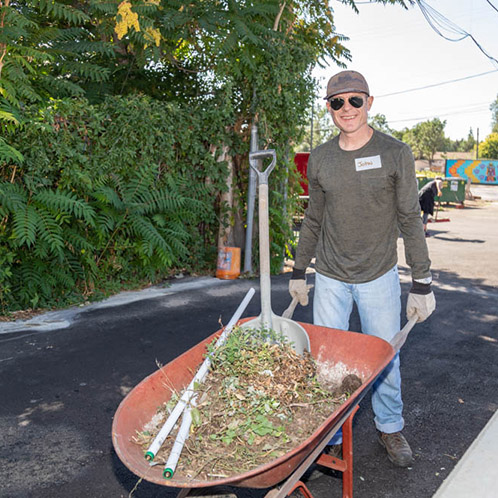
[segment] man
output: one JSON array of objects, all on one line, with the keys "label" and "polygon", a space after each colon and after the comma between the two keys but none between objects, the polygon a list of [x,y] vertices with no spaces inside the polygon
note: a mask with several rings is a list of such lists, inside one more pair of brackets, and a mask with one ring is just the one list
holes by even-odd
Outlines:
[{"label": "man", "polygon": [[[343,71],[330,78],[327,86],[326,105],[341,134],[311,152],[308,164],[309,202],[302,225],[289,291],[303,306],[308,303],[308,289],[305,278],[306,269],[314,256],[316,273],[313,313],[315,324],[348,331],[351,311],[355,301],[359,312],[362,331],[389,341],[400,329],[401,300],[397,261],[397,241],[400,231],[403,236],[406,260],[411,269],[413,281],[407,304],[407,317],[417,316],[417,322],[424,321],[436,307],[431,285],[430,261],[421,221],[413,156],[408,146],[392,137],[372,129],[366,122],[373,100],[366,80],[359,72]],[[396,466],[407,467],[412,461],[412,450],[401,432],[404,426],[399,357],[398,353],[373,386],[372,403],[380,443],[387,451],[388,457]],[[336,434],[329,444],[329,452],[336,455],[343,435]]]},{"label": "man", "polygon": [[423,227],[426,238],[430,235],[427,231],[428,216],[434,214],[435,196],[442,196],[442,183],[443,183],[441,179],[437,179],[428,182],[420,189],[419,194],[419,200],[420,208],[423,212],[422,219]]}]

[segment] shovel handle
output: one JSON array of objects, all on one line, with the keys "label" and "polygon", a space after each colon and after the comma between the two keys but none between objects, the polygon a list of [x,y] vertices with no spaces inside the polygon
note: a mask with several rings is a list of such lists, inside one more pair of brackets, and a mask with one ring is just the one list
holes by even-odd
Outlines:
[{"label": "shovel handle", "polygon": [[417,316],[413,316],[415,317],[410,318],[403,328],[394,336],[390,342],[391,345],[397,353],[405,342],[409,333],[417,321]]},{"label": "shovel handle", "polygon": [[[273,149],[254,151],[249,154],[249,160],[251,168],[257,173],[259,185],[258,187],[259,197],[259,222],[260,266],[261,307],[261,321],[263,328],[272,329],[271,289],[270,272],[269,222],[269,197],[268,193],[269,187],[268,182],[268,178],[276,163],[276,151]],[[258,161],[268,157],[272,158],[271,164],[263,171],[258,170]]]},{"label": "shovel handle", "polygon": [[[273,149],[269,149],[265,150],[262,150],[249,153],[249,158],[250,166],[257,175],[258,176],[259,184],[267,184],[269,175],[275,166],[276,162],[276,151]],[[271,156],[272,160],[269,166],[263,171],[259,171],[257,161],[263,159]]]}]

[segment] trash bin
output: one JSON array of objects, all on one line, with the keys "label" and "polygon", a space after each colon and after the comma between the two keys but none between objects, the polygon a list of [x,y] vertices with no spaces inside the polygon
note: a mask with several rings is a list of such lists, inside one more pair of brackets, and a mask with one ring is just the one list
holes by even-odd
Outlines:
[{"label": "trash bin", "polygon": [[420,175],[417,175],[416,178],[417,178],[418,188],[419,191],[425,184],[434,179],[435,178],[432,178]]},{"label": "trash bin", "polygon": [[442,196],[435,198],[441,202],[456,203],[463,204],[465,200],[465,189],[466,183],[465,179],[458,177],[445,177],[443,179]]},{"label": "trash bin", "polygon": [[[465,179],[458,177],[443,177],[442,193],[441,197],[436,197],[435,200],[441,202],[463,204],[465,199],[465,189],[466,183]],[[428,182],[436,179],[436,178],[417,175],[418,189],[419,190]]]}]

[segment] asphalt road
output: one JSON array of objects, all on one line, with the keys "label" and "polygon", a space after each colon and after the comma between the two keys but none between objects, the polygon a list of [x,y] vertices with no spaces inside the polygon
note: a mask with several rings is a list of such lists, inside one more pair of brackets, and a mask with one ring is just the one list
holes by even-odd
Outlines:
[{"label": "asphalt road", "polygon": [[[114,414],[123,397],[142,379],[157,369],[156,362],[165,364],[218,329],[220,317],[226,324],[250,286],[259,287],[258,279],[219,280],[189,278],[154,297],[103,307],[92,306],[68,311],[72,318],[65,328],[37,327],[32,324],[18,323],[15,328],[0,324],[0,498],[93,498],[102,497],[173,498],[178,490],[141,481],[124,467],[114,452],[111,439],[111,426]],[[437,310],[426,322],[416,325],[401,352],[406,427],[404,432],[415,453],[413,467],[402,469],[393,466],[376,440],[369,395],[362,401],[354,425],[354,492],[356,497],[366,498],[431,497],[498,407],[498,203],[478,201],[466,204],[466,209],[447,208],[440,214],[452,221],[430,224],[432,235],[428,240],[434,273]],[[315,498],[341,497],[341,478],[336,475],[323,476],[308,485]],[[287,289],[289,273],[272,278],[273,310],[280,315],[289,303]],[[400,268],[404,303],[410,286],[400,241]],[[230,491],[240,497],[262,498],[267,491],[234,488]],[[309,307],[296,309],[294,319],[304,322],[312,322],[312,311]],[[245,316],[259,315],[260,310],[258,291],[246,311]],[[361,330],[355,311],[350,322],[350,330]]]}]

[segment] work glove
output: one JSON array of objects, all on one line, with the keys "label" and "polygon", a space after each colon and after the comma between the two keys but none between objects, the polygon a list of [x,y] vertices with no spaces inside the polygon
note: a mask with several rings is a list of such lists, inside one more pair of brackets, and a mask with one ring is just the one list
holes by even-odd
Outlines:
[{"label": "work glove", "polygon": [[305,270],[294,269],[293,274],[289,283],[289,292],[292,298],[297,298],[299,303],[303,306],[308,305],[309,299],[308,301],[309,286],[306,285]]},{"label": "work glove", "polygon": [[417,323],[425,321],[432,313],[435,310],[436,304],[435,296],[431,289],[431,284],[425,284],[415,281],[413,281],[412,287],[408,296],[406,314],[408,320],[416,316],[417,318]]}]

